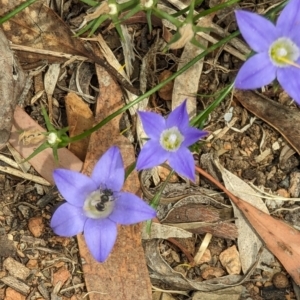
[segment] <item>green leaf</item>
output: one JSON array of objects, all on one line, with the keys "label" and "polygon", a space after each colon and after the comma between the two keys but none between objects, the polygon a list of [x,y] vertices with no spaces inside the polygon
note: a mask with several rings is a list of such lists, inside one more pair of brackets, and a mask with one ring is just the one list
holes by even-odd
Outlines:
[{"label": "green leaf", "polygon": [[23,10],[27,7],[31,5],[32,4],[38,0],[29,0],[16,7],[15,9],[4,16],[0,18],[0,25],[7,21]]}]

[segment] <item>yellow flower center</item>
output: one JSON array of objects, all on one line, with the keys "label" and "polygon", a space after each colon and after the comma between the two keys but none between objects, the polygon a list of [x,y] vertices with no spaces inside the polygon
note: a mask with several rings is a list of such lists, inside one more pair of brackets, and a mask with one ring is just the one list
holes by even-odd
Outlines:
[{"label": "yellow flower center", "polygon": [[298,46],[290,39],[288,38],[282,37],[278,39],[270,46],[269,51],[269,55],[271,59],[275,66],[280,67],[284,67],[293,65],[294,66],[299,67],[295,62],[300,56],[300,50]]},{"label": "yellow flower center", "polygon": [[177,127],[173,127],[168,129],[167,129],[162,132],[160,138],[160,143],[163,148],[168,151],[175,152],[180,146],[184,139],[184,137],[180,132]]}]

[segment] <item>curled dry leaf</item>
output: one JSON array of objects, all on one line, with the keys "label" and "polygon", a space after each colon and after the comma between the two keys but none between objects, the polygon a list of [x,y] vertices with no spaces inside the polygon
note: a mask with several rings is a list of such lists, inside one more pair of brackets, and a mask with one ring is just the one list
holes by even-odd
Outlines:
[{"label": "curled dry leaf", "polygon": [[[217,279],[210,279],[200,282],[195,280],[191,280],[186,277],[181,273],[177,272],[173,269],[170,266],[164,259],[160,252],[160,240],[149,240],[145,242],[145,248],[147,263],[151,270],[150,277],[154,278],[154,279],[173,287],[173,289],[190,290],[192,289],[200,291],[214,291],[225,288],[232,285],[238,284],[241,280],[243,276],[237,275],[230,275],[221,277]],[[219,272],[214,273],[220,276],[224,273],[223,269]]]}]

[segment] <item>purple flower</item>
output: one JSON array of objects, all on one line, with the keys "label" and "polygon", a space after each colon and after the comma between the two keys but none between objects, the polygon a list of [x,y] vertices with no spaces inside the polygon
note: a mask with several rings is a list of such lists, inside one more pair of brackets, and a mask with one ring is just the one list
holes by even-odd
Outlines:
[{"label": "purple flower", "polygon": [[239,71],[235,81],[235,87],[239,89],[253,89],[261,87],[270,83],[276,78],[288,94],[300,105],[300,11],[300,0],[291,0],[282,11],[277,21],[276,26],[271,22],[262,16],[250,12],[239,10],[235,12],[238,25],[241,32],[244,38],[251,48],[257,53],[246,61]]},{"label": "purple flower", "polygon": [[58,189],[67,202],[58,207],[51,220],[51,226],[54,232],[58,235],[66,237],[73,236],[83,231],[86,243],[96,261],[104,262],[113,248],[117,235],[117,223],[125,225],[132,224],[151,219],[156,216],[155,210],[138,197],[133,194],[120,191],[123,185],[124,179],[124,167],[120,152],[117,147],[111,147],[100,159],[97,163],[90,177],[78,172],[62,169],[58,169],[54,171],[53,176]]},{"label": "purple flower", "polygon": [[183,103],[171,112],[167,119],[155,113],[138,111],[145,131],[150,139],[142,149],[137,160],[136,166],[137,170],[145,169],[154,167],[168,160],[171,167],[180,174],[187,177],[193,181],[195,180],[195,168],[193,156],[187,147],[191,145],[207,134],[207,132],[189,126],[189,119],[186,108],[186,100]]}]

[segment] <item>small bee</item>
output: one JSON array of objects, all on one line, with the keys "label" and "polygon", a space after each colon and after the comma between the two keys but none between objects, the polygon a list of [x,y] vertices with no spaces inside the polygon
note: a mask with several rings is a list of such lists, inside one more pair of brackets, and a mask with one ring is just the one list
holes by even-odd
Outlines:
[{"label": "small bee", "polygon": [[100,201],[96,203],[95,208],[99,211],[104,211],[105,209],[106,203],[110,201],[114,201],[113,192],[113,191],[109,189],[105,189],[101,191]]}]

